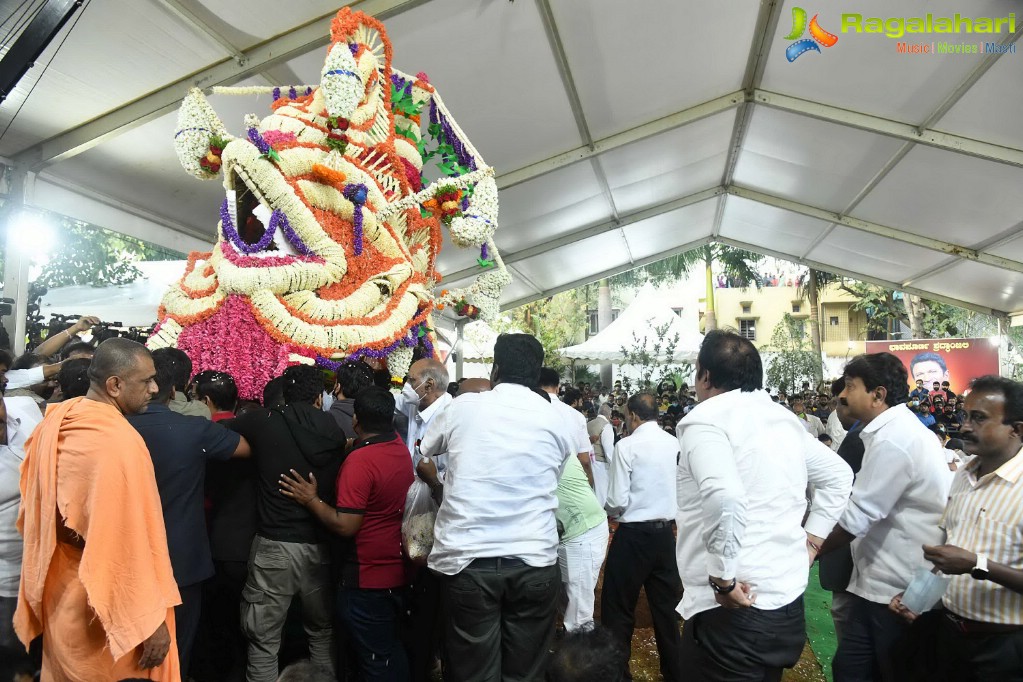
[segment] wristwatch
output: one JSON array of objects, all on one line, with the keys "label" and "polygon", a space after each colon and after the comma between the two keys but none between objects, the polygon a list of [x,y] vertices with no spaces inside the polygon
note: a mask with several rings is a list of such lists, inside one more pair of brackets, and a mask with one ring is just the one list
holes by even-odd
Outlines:
[{"label": "wristwatch", "polygon": [[712,578],[708,578],[708,581],[714,592],[720,595],[728,594],[736,588],[737,582],[734,577],[729,585],[722,587]]},{"label": "wristwatch", "polygon": [[971,569],[970,574],[972,578],[979,580],[987,580],[989,576],[988,565],[988,561],[986,556],[981,554],[977,554],[977,561],[976,566]]}]

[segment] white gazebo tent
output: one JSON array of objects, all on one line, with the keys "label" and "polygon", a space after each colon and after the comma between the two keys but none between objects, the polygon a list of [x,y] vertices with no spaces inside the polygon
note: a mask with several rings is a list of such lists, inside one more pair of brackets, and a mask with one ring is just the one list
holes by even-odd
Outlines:
[{"label": "white gazebo tent", "polygon": [[[686,326],[677,313],[661,302],[652,287],[647,287],[640,291],[635,300],[604,330],[580,344],[560,349],[560,353],[567,359],[605,363],[628,364],[629,360],[625,350],[641,346],[652,355],[658,346],[657,361],[669,364],[695,362],[703,336],[696,331]],[[665,356],[666,345],[677,333],[678,341],[671,356]],[[657,329],[664,330],[663,336],[658,335]]]}]

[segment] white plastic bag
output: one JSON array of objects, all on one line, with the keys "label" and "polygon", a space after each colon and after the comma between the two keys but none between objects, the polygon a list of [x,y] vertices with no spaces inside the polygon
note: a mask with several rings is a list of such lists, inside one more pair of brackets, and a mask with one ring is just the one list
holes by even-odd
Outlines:
[{"label": "white plastic bag", "polygon": [[433,498],[431,488],[417,476],[408,491],[402,525],[402,544],[407,555],[414,563],[425,565],[434,543],[434,527],[438,506]]}]

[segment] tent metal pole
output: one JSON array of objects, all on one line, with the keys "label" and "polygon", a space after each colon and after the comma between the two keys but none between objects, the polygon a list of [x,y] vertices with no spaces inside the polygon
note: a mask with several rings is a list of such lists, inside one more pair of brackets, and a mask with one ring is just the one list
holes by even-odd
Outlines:
[{"label": "tent metal pole", "polygon": [[24,252],[24,239],[18,239],[19,219],[24,207],[31,204],[31,195],[35,174],[22,167],[15,167],[11,169],[9,193],[10,201],[4,217],[5,241],[4,297],[14,301],[12,314],[4,318],[4,326],[11,343],[11,351],[16,357],[24,353],[26,344],[27,310],[29,281],[30,255]]},{"label": "tent metal pole", "polygon": [[465,318],[456,322],[456,330],[457,336],[455,344],[455,349],[457,347],[455,380],[460,381],[463,377],[464,349],[464,329],[466,322]]}]

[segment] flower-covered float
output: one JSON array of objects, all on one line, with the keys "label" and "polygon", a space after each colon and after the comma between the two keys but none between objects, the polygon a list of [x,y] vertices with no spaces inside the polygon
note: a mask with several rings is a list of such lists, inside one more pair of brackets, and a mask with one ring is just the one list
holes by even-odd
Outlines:
[{"label": "flower-covered float", "polygon": [[[432,355],[432,312],[447,305],[458,314],[488,319],[497,314],[500,292],[510,279],[492,238],[497,225],[497,188],[493,173],[453,119],[425,75],[410,76],[392,68],[392,47],[380,22],[347,8],[340,11],[331,25],[331,42],[318,86],[213,89],[234,94],[273,93],[272,113],[263,120],[248,115],[245,134],[232,138],[199,89],[190,91],[180,108],[175,145],[182,166],[197,179],[213,179],[222,174],[226,196],[221,206],[217,242],[211,253],[191,253],[184,275],[164,296],[150,348],[178,347],[191,357],[196,372],[213,368],[234,374],[243,398],[258,398],[264,385],[290,364],[307,363],[330,368],[343,359],[377,359],[395,376],[404,377],[416,349]],[[435,268],[444,228],[456,246],[479,249],[480,274],[467,288],[432,293],[442,278]],[[426,173],[435,166],[439,178],[430,183]]]}]

